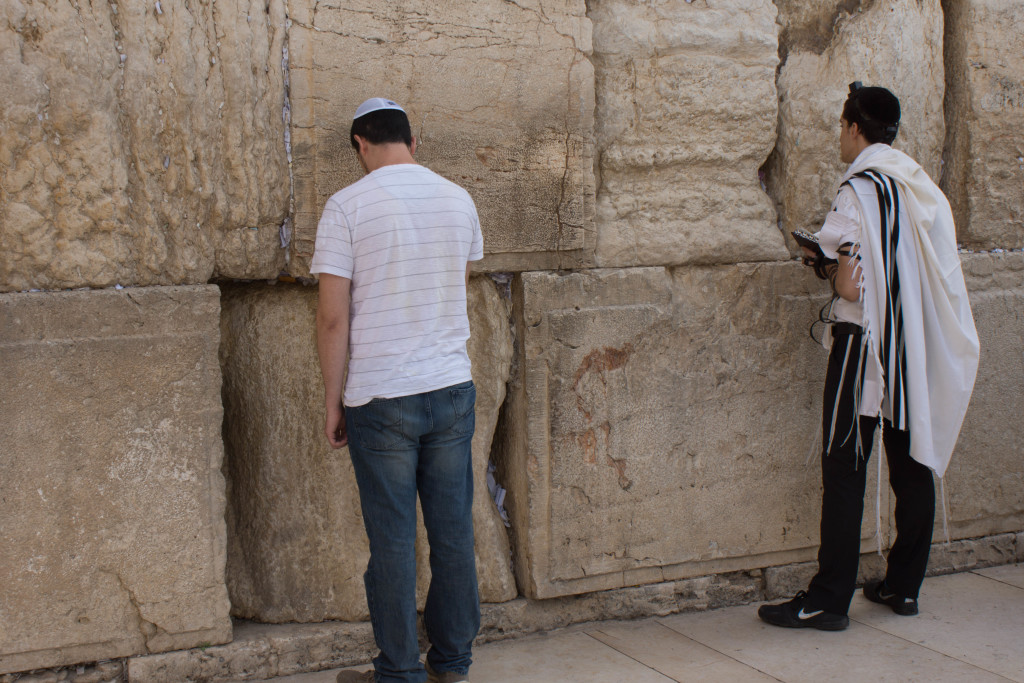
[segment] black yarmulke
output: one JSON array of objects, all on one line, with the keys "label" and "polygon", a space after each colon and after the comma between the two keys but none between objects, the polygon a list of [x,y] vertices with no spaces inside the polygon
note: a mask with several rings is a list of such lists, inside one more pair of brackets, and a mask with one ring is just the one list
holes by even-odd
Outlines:
[{"label": "black yarmulke", "polygon": [[850,94],[850,98],[855,99],[859,110],[867,119],[888,125],[896,124],[900,121],[901,111],[898,98],[885,88],[879,87],[863,87]]}]

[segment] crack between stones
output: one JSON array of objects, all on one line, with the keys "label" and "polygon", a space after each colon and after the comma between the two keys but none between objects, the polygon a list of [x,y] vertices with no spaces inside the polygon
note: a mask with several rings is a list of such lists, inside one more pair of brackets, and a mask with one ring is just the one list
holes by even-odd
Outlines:
[{"label": "crack between stones", "polygon": [[[288,213],[284,220],[279,228],[279,239],[280,247],[285,250],[284,266],[286,273],[290,261],[293,217],[295,213],[295,190],[293,160],[291,141],[290,61],[290,30],[293,23],[290,14],[290,8],[287,0],[282,0],[284,9],[284,33],[282,41],[282,63],[283,107],[282,111],[284,143],[288,168],[289,189],[288,208]],[[316,2],[314,2],[314,19],[316,10]]]},{"label": "crack between stones", "polygon": [[[216,69],[221,71],[221,79],[223,92],[222,94],[226,100],[227,94],[227,86],[224,80],[223,64],[221,59],[219,33],[217,23],[219,11],[218,7],[215,3],[211,3],[210,15],[212,42],[209,46],[210,56],[207,61],[209,68],[207,82]],[[218,110],[218,119],[222,118],[222,110]]]},{"label": "crack between stones", "polygon": [[562,270],[563,265],[562,260],[562,244],[564,229],[564,223],[562,217],[562,210],[565,199],[567,182],[569,171],[570,138],[571,134],[568,128],[568,121],[566,121],[565,140],[565,162],[560,187],[560,196],[555,211],[557,226],[556,249],[556,253],[558,269]]},{"label": "crack between stones", "polygon": [[160,630],[157,625],[143,617],[140,605],[133,591],[124,581],[120,573],[108,570],[100,569],[101,573],[105,573],[112,576],[117,580],[118,584],[128,597],[129,602],[137,617],[139,622],[139,632],[143,636],[145,648],[147,652],[151,652],[149,645],[150,638]]},{"label": "crack between stones", "polygon": [[[120,81],[119,92],[124,92],[126,79],[124,64],[126,57],[119,44],[123,37],[121,30],[120,22],[114,2],[108,0],[107,5],[108,13],[113,31],[115,54],[117,54],[119,62],[118,66],[120,73]],[[119,97],[118,106],[119,113],[122,117],[124,114],[123,108]]]},{"label": "crack between stones", "polygon": [[387,42],[381,38],[369,38],[337,30],[327,29],[320,28],[314,25],[301,22],[290,18],[286,2],[285,4],[287,21],[286,22],[289,28],[294,25],[309,30],[321,33],[336,35],[341,37],[357,39],[365,43],[377,45]]},{"label": "crack between stones", "polygon": [[531,13],[537,17],[539,23],[548,27],[558,36],[571,40],[574,45],[578,45],[576,39],[573,35],[562,33],[546,14],[543,7],[543,3],[540,3],[539,10],[525,7],[514,0],[504,0],[506,3],[514,6],[525,12]]},{"label": "crack between stones", "polygon": [[778,153],[778,148],[782,126],[782,116],[781,97],[779,89],[779,82],[782,69],[788,57],[788,49],[784,46],[782,31],[777,33],[777,53],[779,60],[775,70],[774,78],[776,91],[776,113],[775,138],[772,148],[764,158],[757,171],[758,179],[762,189],[771,201],[776,216],[776,228],[782,236],[787,248],[789,243],[785,238],[785,233],[782,202],[774,192],[776,183],[775,170]]},{"label": "crack between stones", "polygon": [[[566,90],[568,97],[564,114],[563,123],[565,134],[564,165],[560,185],[560,194],[555,213],[557,225],[557,232],[555,250],[558,271],[563,269],[563,257],[562,246],[565,229],[562,213],[565,200],[570,171],[571,135],[569,116],[572,106],[572,74],[580,59],[587,59],[586,55],[577,49],[566,75]],[[512,0],[505,0],[513,5],[520,6]]]}]

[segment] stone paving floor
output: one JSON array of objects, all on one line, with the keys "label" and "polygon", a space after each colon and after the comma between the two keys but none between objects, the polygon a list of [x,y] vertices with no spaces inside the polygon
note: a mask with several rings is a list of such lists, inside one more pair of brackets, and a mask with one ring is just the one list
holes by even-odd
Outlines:
[{"label": "stone paving floor", "polygon": [[[691,681],[900,681],[955,682],[1024,681],[1024,563],[926,579],[920,598],[921,613],[915,617],[899,617],[883,606],[870,603],[858,592],[850,611],[851,625],[845,632],[782,629],[765,625],[756,618],[756,604],[631,622],[600,622],[534,636],[483,645],[475,650],[472,683],[663,683]],[[276,683],[333,683],[337,670],[277,678]]]}]

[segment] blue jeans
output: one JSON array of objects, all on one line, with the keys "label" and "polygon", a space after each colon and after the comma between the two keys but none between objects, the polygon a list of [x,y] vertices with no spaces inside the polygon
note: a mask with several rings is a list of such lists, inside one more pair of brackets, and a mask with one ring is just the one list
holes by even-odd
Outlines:
[{"label": "blue jeans", "polygon": [[375,400],[362,406],[345,408],[349,446],[360,495],[362,513],[370,547],[370,559],[364,579],[374,636],[380,653],[374,660],[377,682],[423,683],[427,675],[420,661],[417,632],[415,536],[417,492],[419,496],[430,547],[431,580],[423,618],[431,646],[426,659],[434,671],[466,674],[471,663],[471,644],[479,629],[480,618],[471,511],[473,492],[471,442],[475,426],[475,387],[471,381],[422,394]]}]

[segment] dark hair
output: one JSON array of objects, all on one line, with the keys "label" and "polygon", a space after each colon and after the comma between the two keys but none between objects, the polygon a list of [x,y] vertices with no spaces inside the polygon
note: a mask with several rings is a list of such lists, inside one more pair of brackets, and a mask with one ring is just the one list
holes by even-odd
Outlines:
[{"label": "dark hair", "polygon": [[842,117],[848,124],[856,123],[865,139],[870,143],[879,143],[892,144],[898,132],[901,112],[898,98],[885,88],[879,87],[863,87],[859,81],[851,84],[849,94],[843,108]]},{"label": "dark hair", "polygon": [[372,144],[379,144],[400,142],[408,146],[412,146],[412,137],[410,124],[406,112],[396,109],[380,109],[366,114],[353,121],[350,132],[350,141],[353,147],[359,149],[354,136],[358,135]]}]

